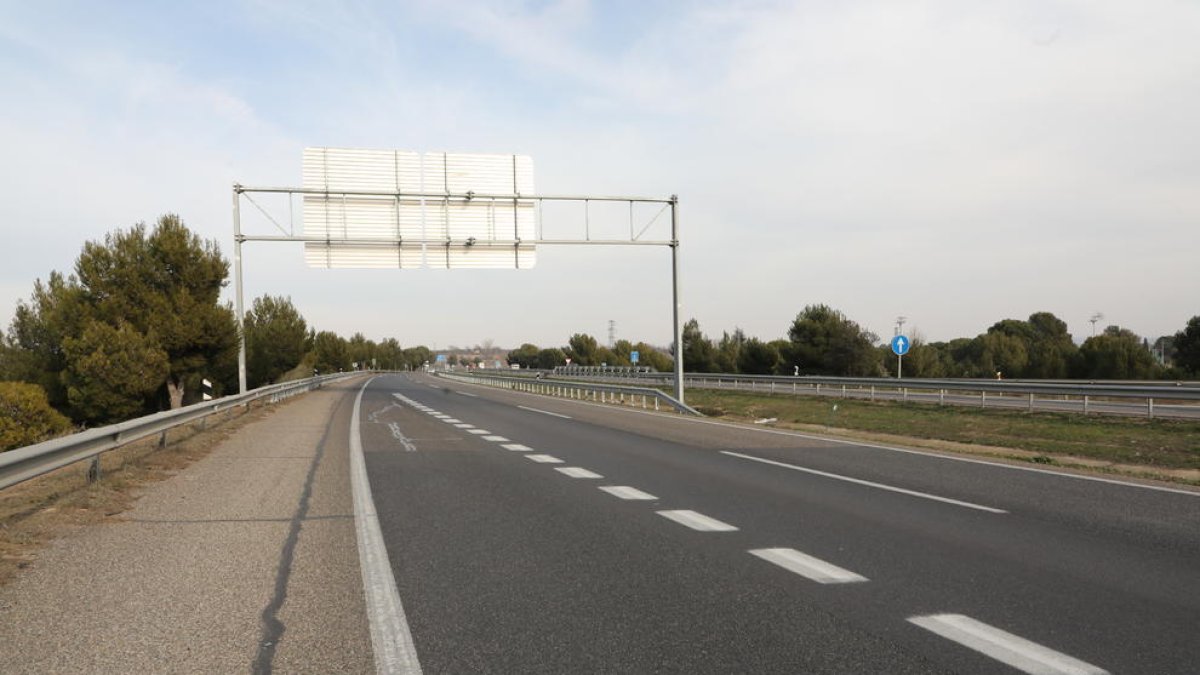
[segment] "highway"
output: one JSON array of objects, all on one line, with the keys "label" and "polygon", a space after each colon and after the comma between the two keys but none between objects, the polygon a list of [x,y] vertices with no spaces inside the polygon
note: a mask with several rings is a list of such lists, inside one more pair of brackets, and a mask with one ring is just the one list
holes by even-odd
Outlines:
[{"label": "highway", "polygon": [[[544,673],[1196,673],[1200,653],[1200,489],[1060,473],[1028,465],[1009,465],[508,391],[413,374],[358,377],[255,411],[239,426],[214,428],[212,453],[167,480],[145,486],[135,506],[106,515],[106,523],[64,531],[0,592],[0,671],[7,673],[85,672]],[[86,509],[78,499],[53,508]]]},{"label": "highway", "polygon": [[414,375],[376,377],[361,395],[362,447],[381,530],[416,657],[426,672],[881,672],[1194,673],[1200,660],[1200,494],[986,463],[491,390]]}]

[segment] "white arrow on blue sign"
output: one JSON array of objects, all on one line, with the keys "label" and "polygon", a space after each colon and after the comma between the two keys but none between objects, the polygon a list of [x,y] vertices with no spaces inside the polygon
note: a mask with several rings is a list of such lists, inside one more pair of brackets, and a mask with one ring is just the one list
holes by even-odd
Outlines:
[{"label": "white arrow on blue sign", "polygon": [[632,351],[630,355],[630,359],[633,364],[638,364],[640,355],[639,351]]},{"label": "white arrow on blue sign", "polygon": [[891,348],[894,353],[900,356],[904,355],[909,351],[911,344],[909,339],[903,335],[896,335],[891,341]]}]

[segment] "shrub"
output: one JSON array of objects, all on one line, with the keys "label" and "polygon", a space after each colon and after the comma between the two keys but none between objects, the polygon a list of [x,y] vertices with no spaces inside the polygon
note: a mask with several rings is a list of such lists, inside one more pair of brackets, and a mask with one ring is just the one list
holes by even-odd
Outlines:
[{"label": "shrub", "polygon": [[64,432],[71,428],[70,421],[50,406],[45,391],[37,385],[17,382],[0,382],[0,452],[36,443]]}]

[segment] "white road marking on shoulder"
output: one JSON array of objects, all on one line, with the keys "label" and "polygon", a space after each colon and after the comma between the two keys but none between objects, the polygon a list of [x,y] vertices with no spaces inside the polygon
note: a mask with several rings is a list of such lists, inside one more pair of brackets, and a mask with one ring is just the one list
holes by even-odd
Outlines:
[{"label": "white road marking on shoulder", "polygon": [[446,418],[441,418],[443,422],[449,423],[450,424],[454,424],[461,423],[461,420],[451,417],[444,417]]},{"label": "white road marking on shoulder", "polygon": [[656,496],[650,494],[629,486],[602,486],[598,489],[624,500],[658,500]]},{"label": "white road marking on shoulder", "polygon": [[507,450],[519,452],[525,452],[532,451],[532,448],[522,444],[512,443],[500,446]]},{"label": "white road marking on shoulder", "polygon": [[392,571],[372,497],[366,470],[361,438],[360,415],[362,396],[373,377],[359,391],[353,407],[349,437],[350,468],[357,544],[372,646],[377,672],[407,675],[421,675],[421,668]]},{"label": "white road marking on shoulder", "polygon": [[599,479],[604,477],[585,468],[577,467],[562,467],[555,470],[573,478],[590,479]]},{"label": "white road marking on shoulder", "polygon": [[656,513],[668,519],[695,530],[720,532],[737,531],[737,527],[691,510],[664,510]]},{"label": "white road marking on shoulder", "polygon": [[792,572],[822,584],[864,582],[867,578],[791,548],[750,549],[750,554],[777,565]]},{"label": "white road marking on shoulder", "polygon": [[526,458],[532,461],[540,463],[562,463],[564,461],[553,456],[544,454],[533,454],[531,455],[525,455]]},{"label": "white road marking on shoulder", "polygon": [[955,505],[996,514],[1004,514],[1009,513],[1004,510],[963,501],[865,480],[785,463],[730,451],[719,451],[723,454],[811,474],[907,495]]},{"label": "white road marking on shoulder", "polygon": [[924,616],[910,617],[907,621],[952,641],[986,655],[1021,671],[1033,675],[1107,675],[1108,671],[963,615],[957,614],[938,614]]},{"label": "white road marking on shoulder", "polygon": [[493,442],[504,443],[508,442],[510,439],[502,436],[496,435],[486,435],[481,438],[487,441]]},{"label": "white road marking on shoulder", "polygon": [[487,435],[491,433],[489,430],[481,429],[475,428],[477,429],[471,429],[468,433],[479,435]]},{"label": "white road marking on shoulder", "polygon": [[524,410],[560,418],[565,419],[571,419],[573,418],[567,415],[534,408],[521,405],[516,406]]},{"label": "white road marking on shoulder", "polygon": [[457,428],[464,429],[473,429],[474,425],[466,423],[459,423],[453,425]]}]

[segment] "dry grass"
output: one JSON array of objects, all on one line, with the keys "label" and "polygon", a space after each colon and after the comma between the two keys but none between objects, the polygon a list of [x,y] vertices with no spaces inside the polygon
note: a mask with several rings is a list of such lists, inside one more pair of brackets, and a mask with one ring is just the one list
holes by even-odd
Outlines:
[{"label": "dry grass", "polygon": [[1033,413],[995,409],[982,410],[955,406],[943,407],[917,403],[881,402],[693,389],[689,393],[689,403],[707,415],[745,421],[774,418],[773,426],[901,439],[908,444],[954,451],[997,455],[1031,462],[1085,468],[1092,470],[1160,478],[1194,484],[1200,481],[1200,423],[1194,421],[1093,416],[1064,413]]},{"label": "dry grass", "polygon": [[88,461],[80,462],[15,486],[0,492],[0,585],[7,583],[21,570],[31,565],[40,549],[53,539],[83,526],[110,521],[131,507],[142,487],[166,479],[212,451],[226,438],[245,425],[268,416],[284,402],[272,405],[260,404],[249,409],[236,408],[189,425],[171,430],[162,446],[158,437],[143,439],[101,455],[101,480],[91,483],[87,481]]}]

